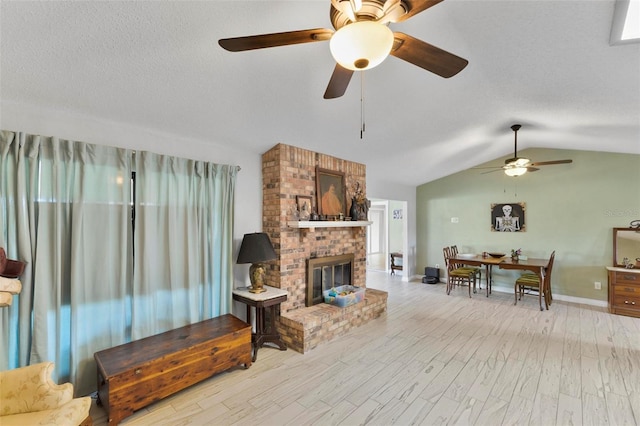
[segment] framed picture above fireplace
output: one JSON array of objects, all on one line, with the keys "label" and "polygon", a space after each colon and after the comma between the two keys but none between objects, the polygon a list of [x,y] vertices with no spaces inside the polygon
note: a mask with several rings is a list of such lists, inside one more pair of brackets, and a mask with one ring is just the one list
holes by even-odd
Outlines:
[{"label": "framed picture above fireplace", "polygon": [[310,216],[313,210],[312,200],[312,196],[306,196],[296,195],[296,206],[299,220],[305,221],[310,219]]},{"label": "framed picture above fireplace", "polygon": [[344,173],[335,171],[328,170],[316,167],[316,189],[318,213],[323,216],[333,217],[341,215],[346,216],[346,201],[345,178]]},{"label": "framed picture above fireplace", "polygon": [[310,213],[313,209],[312,200],[312,196],[307,196],[297,195],[296,198],[297,210],[300,211],[306,210]]}]

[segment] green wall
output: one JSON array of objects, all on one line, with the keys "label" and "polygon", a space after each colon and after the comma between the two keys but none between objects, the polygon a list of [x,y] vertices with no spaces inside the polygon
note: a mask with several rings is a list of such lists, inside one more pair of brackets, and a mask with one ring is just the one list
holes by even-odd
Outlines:
[{"label": "green wall", "polygon": [[[480,253],[484,251],[509,253],[511,249],[521,248],[524,255],[536,258],[549,258],[551,251],[556,250],[556,258],[552,275],[553,294],[600,300],[607,300],[607,275],[605,267],[612,265],[612,227],[627,227],[632,220],[640,219],[640,155],[549,149],[526,149],[518,155],[537,161],[573,159],[573,164],[543,166],[539,171],[515,178],[506,177],[501,171],[483,174],[486,170],[471,169],[418,186],[416,200],[417,230],[416,262],[418,270],[438,264],[444,270],[443,247],[456,244],[461,253]],[[524,202],[526,206],[525,217],[526,231],[515,233],[492,232],[490,210],[491,203],[509,203]],[[494,269],[494,285],[512,288],[517,272]],[[594,290],[594,281],[602,282],[602,290]],[[502,161],[497,160],[480,166],[500,165]],[[458,223],[452,223],[452,218],[458,218]]]}]

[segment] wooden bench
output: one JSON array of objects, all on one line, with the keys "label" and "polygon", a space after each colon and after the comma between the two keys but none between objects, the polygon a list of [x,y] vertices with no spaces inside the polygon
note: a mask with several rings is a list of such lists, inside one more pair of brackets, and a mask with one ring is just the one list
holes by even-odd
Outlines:
[{"label": "wooden bench", "polygon": [[135,411],[223,371],[239,365],[249,368],[251,364],[251,326],[230,314],[193,324],[94,353],[94,357],[97,364],[98,388],[98,404],[103,405],[107,411],[109,424],[117,424]]}]

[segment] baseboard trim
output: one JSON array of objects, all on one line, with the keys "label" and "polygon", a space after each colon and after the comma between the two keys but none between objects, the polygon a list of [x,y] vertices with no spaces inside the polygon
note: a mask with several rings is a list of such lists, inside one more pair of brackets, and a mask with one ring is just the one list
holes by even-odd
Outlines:
[{"label": "baseboard trim", "polygon": [[[561,294],[553,293],[554,300],[562,301],[566,302],[606,308],[608,307],[608,301],[604,300],[600,300],[578,297],[565,295]],[[495,291],[503,293],[509,293],[513,294],[514,290],[513,288],[498,286],[494,284],[492,287],[492,291]],[[411,281],[417,281],[421,282],[422,276],[417,275],[412,277]],[[440,283],[446,283],[446,278],[440,278]]]},{"label": "baseboard trim", "polygon": [[[578,297],[565,295],[561,294],[553,293],[552,292],[554,300],[562,301],[572,303],[581,304],[600,307],[608,307],[608,301],[605,301],[593,299]],[[491,290],[504,293],[509,293],[513,294],[514,290],[513,288],[504,287],[493,285]]]}]

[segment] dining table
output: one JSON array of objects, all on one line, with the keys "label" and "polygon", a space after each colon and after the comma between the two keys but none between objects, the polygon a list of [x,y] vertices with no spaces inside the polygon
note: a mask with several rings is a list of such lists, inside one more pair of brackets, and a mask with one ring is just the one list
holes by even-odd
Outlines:
[{"label": "dining table", "polygon": [[480,255],[473,255],[457,254],[448,260],[455,264],[463,264],[473,266],[485,266],[486,287],[487,297],[491,294],[492,272],[492,268],[497,265],[500,269],[529,271],[537,275],[543,288],[539,295],[539,299],[540,309],[543,310],[542,303],[542,293],[544,297],[545,308],[548,310],[552,300],[550,284],[545,282],[546,269],[550,259],[530,258],[525,258],[513,259],[507,256],[496,257]]},{"label": "dining table", "polygon": [[[479,255],[470,256],[462,254],[463,255],[458,254],[450,258],[449,261],[455,264],[465,264],[465,265],[485,267],[486,289],[486,298],[491,294],[492,272],[492,267],[501,263],[504,259],[504,257],[495,257]],[[480,290],[481,288],[481,282],[480,284]]]},{"label": "dining table", "polygon": [[542,291],[538,291],[540,310],[543,310],[542,305],[542,293],[544,296],[545,308],[548,310],[552,300],[552,294],[549,280],[545,280],[546,270],[549,264],[549,259],[531,258],[524,259],[520,258],[516,260],[509,258],[505,258],[503,262],[499,263],[499,267],[502,269],[511,270],[518,270],[529,271],[536,274],[538,277]]}]

